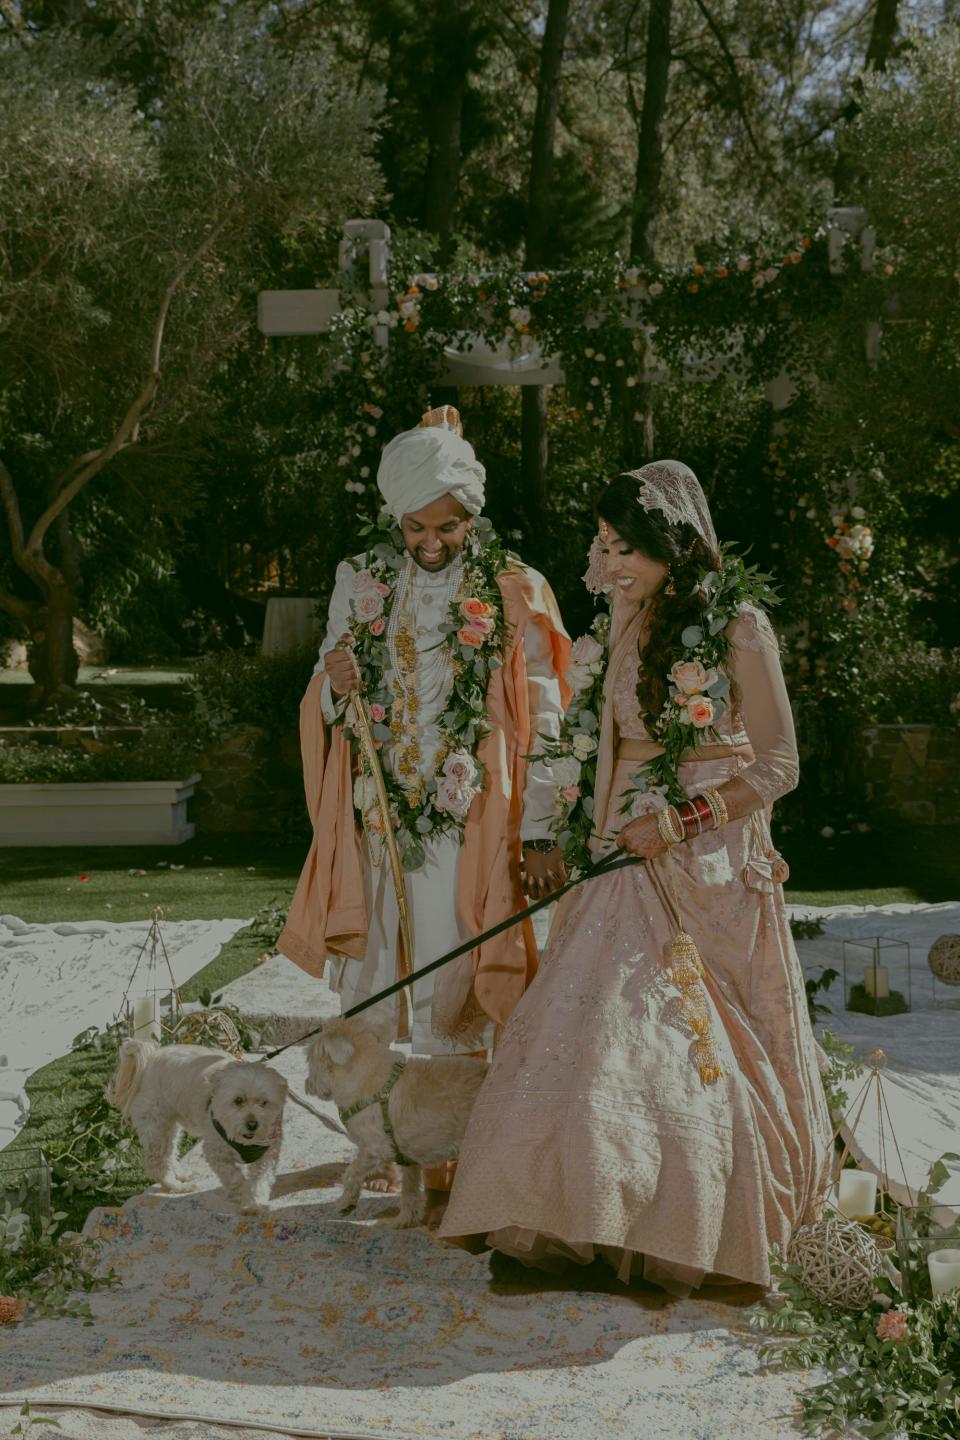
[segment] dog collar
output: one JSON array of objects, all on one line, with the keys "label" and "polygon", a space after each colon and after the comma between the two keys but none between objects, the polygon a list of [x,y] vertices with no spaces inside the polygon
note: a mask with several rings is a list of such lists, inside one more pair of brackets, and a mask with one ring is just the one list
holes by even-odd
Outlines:
[{"label": "dog collar", "polygon": [[213,1114],[208,1103],[212,1125],[215,1130],[228,1145],[236,1152],[243,1163],[248,1164],[253,1163],[261,1158],[273,1147],[269,1144],[265,1145],[245,1145],[230,1139]]}]

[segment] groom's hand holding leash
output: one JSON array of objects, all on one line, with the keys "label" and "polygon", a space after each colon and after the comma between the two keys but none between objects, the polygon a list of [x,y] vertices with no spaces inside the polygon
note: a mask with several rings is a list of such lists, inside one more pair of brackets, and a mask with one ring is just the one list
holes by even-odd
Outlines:
[{"label": "groom's hand holding leash", "polygon": [[566,870],[561,849],[555,846],[547,850],[542,850],[528,845],[523,848],[522,877],[524,891],[530,899],[537,899],[561,887],[566,882]]}]

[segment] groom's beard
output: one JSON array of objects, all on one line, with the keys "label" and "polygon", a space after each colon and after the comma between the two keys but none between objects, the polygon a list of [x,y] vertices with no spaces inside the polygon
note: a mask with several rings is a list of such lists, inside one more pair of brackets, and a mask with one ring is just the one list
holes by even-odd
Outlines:
[{"label": "groom's beard", "polygon": [[408,545],[407,550],[419,567],[428,573],[436,573],[445,569],[459,554],[462,549],[462,544],[451,544],[444,542],[437,544],[431,542],[428,546],[418,545],[412,547]]}]

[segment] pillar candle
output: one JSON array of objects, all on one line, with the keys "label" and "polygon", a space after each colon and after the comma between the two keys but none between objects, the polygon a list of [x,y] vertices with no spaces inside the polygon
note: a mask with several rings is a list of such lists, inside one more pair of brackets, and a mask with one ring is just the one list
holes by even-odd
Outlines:
[{"label": "pillar candle", "polygon": [[928,1267],[930,1276],[932,1293],[935,1296],[960,1288],[960,1249],[953,1248],[930,1252],[928,1256]]},{"label": "pillar candle", "polygon": [[864,988],[867,994],[879,999],[889,997],[889,973],[887,967],[879,965],[875,967],[869,966],[864,970]]},{"label": "pillar candle", "polygon": [[877,1176],[872,1173],[855,1169],[845,1169],[840,1173],[838,1191],[838,1208],[846,1217],[873,1215],[875,1207],[877,1186]]},{"label": "pillar candle", "polygon": [[135,999],[133,1009],[133,1028],[134,1038],[142,1040],[149,1039],[160,1040],[159,997],[155,991]]}]

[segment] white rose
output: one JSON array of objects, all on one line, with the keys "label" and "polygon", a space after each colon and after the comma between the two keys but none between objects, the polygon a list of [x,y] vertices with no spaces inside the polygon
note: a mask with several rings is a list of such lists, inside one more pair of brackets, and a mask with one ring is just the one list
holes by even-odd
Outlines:
[{"label": "white rose", "polygon": [[466,817],[473,799],[477,792],[474,787],[461,787],[452,776],[443,775],[438,778],[434,804],[435,808],[461,819]]},{"label": "white rose", "polygon": [[372,776],[367,774],[361,774],[356,777],[353,792],[353,802],[356,809],[364,814],[376,804],[377,798],[376,786]]},{"label": "white rose", "polygon": [[580,694],[591,686],[594,676],[592,669],[586,665],[578,664],[571,664],[566,673],[566,680],[573,694]]},{"label": "white rose", "polygon": [[582,733],[573,736],[572,746],[574,754],[578,760],[585,761],[597,748],[597,740],[592,736]]},{"label": "white rose", "polygon": [[578,664],[590,664],[603,658],[603,646],[592,636],[587,634],[579,637],[572,646],[571,655],[572,660]]},{"label": "white rose", "polygon": [[375,620],[383,613],[383,597],[375,590],[362,590],[359,595],[355,595],[352,604],[354,615],[362,623],[369,623]]},{"label": "white rose", "polygon": [[677,689],[688,695],[694,695],[707,690],[718,678],[717,671],[713,669],[708,670],[698,661],[678,662],[671,667],[670,677]]},{"label": "white rose", "polygon": [[582,767],[581,763],[574,755],[562,756],[551,762],[550,767],[554,783],[561,788],[579,784],[581,775]]},{"label": "white rose", "polygon": [[856,505],[852,507],[851,512],[852,517],[858,520],[862,520],[865,518],[866,512],[862,506]]},{"label": "white rose", "polygon": [[375,588],[377,582],[372,572],[368,569],[361,569],[355,573],[352,583],[351,588],[354,595],[358,595],[364,592]]}]

